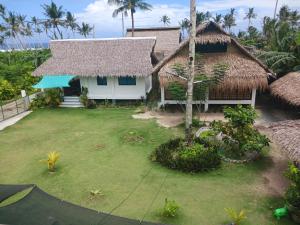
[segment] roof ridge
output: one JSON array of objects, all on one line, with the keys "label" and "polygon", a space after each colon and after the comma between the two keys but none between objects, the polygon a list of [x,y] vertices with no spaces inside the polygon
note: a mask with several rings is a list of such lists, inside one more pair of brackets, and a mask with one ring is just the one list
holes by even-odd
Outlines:
[{"label": "roof ridge", "polygon": [[79,39],[62,39],[52,40],[49,42],[66,42],[70,41],[74,42],[79,41],[77,42],[84,41],[105,41],[122,40],[156,40],[156,37],[119,37],[115,38],[95,38]]}]

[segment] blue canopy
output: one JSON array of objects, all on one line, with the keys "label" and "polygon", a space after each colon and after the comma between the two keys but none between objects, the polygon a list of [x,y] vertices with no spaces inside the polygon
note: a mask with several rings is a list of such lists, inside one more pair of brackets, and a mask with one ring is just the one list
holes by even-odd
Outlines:
[{"label": "blue canopy", "polygon": [[40,82],[32,86],[34,88],[39,89],[56,88],[69,87],[69,82],[76,76],[70,75],[54,75],[56,76],[50,75],[45,75]]}]

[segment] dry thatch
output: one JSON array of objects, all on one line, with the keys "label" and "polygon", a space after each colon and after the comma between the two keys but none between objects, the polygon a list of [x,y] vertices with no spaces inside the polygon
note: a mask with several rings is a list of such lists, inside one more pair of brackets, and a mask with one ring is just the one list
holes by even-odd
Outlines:
[{"label": "dry thatch", "polygon": [[[201,25],[197,28],[197,38],[201,44],[214,43],[228,43],[228,48],[227,52],[221,53],[203,53],[204,67],[204,72],[207,74],[211,74],[214,65],[218,63],[226,63],[229,67],[224,80],[217,88],[224,89],[252,90],[253,88],[260,89],[265,89],[268,85],[267,77],[271,71],[263,64],[252,55],[234,39],[229,36],[220,26],[213,22],[209,22]],[[158,73],[160,78],[161,85],[167,85],[167,83],[173,80],[178,80],[178,78],[174,78],[170,73],[174,64],[178,63],[187,65],[188,61],[188,48],[189,40],[182,42],[178,48],[155,67],[153,73]]]},{"label": "dry thatch", "polygon": [[151,61],[151,54],[153,51],[156,39],[154,38],[118,38],[114,39],[93,39],[71,40],[58,40],[50,42],[50,48],[53,56],[44,63],[33,72],[33,76],[68,74],[78,76],[126,76],[131,75],[140,77],[151,75],[153,68]]},{"label": "dry thatch", "polygon": [[[135,37],[156,37],[156,43],[154,51],[157,53],[162,52],[165,56],[172,52],[173,51],[178,48],[180,41],[181,38],[180,27],[159,27],[155,28],[136,28],[134,33]],[[132,33],[131,34],[131,29],[127,29],[126,37],[131,37]]]},{"label": "dry thatch", "polygon": [[300,163],[300,120],[290,120],[286,121],[282,121],[273,123],[267,127],[272,131],[272,136],[275,140],[287,153],[290,159],[299,163]]},{"label": "dry thatch", "polygon": [[272,95],[281,99],[292,105],[296,106],[300,106],[300,72],[293,72],[288,74],[274,82],[270,85],[270,90]]}]

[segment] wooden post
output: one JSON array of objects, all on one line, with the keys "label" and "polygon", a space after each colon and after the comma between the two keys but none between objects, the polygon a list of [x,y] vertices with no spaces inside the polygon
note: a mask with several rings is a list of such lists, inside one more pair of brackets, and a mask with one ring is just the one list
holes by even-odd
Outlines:
[{"label": "wooden post", "polygon": [[207,90],[205,94],[205,101],[204,108],[204,112],[207,112],[209,107],[208,101],[209,99],[209,90]]},{"label": "wooden post", "polygon": [[161,105],[164,106],[165,104],[165,94],[164,87],[161,87]]},{"label": "wooden post", "polygon": [[254,109],[255,108],[256,96],[256,89],[254,89],[256,88],[252,89],[252,92],[251,105]]}]

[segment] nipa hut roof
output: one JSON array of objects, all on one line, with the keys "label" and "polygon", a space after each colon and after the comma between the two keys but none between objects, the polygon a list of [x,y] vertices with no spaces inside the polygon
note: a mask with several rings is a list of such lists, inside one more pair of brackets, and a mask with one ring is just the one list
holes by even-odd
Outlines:
[{"label": "nipa hut roof", "polygon": [[300,106],[300,72],[292,72],[275,81],[270,85],[270,90],[272,95],[281,99],[292,105],[296,106]]},{"label": "nipa hut roof", "polygon": [[[197,35],[196,42],[202,44],[226,43],[230,44],[227,52],[223,53],[203,53],[204,67],[204,72],[208,74],[212,72],[213,66],[218,63],[224,63],[229,66],[222,84],[219,85],[219,88],[234,89],[236,88],[241,89],[265,89],[268,85],[268,76],[271,72],[267,67],[250,53],[246,49],[227,33],[217,24],[213,22],[208,22],[201,25],[197,28]],[[160,81],[161,85],[166,85],[170,80],[175,79],[168,71],[172,70],[172,66],[177,63],[188,65],[188,49],[189,39],[181,43],[179,47],[161,62],[157,64],[152,73],[158,73],[160,77]]]},{"label": "nipa hut roof", "polygon": [[286,121],[283,121],[272,123],[267,127],[272,131],[272,136],[275,140],[282,148],[288,155],[291,160],[296,161],[300,164],[300,120],[290,120]]},{"label": "nipa hut roof", "polygon": [[157,38],[151,37],[147,38],[126,38],[104,39],[90,39],[68,40],[56,40],[50,42],[50,46],[52,57],[50,58],[33,72],[33,76],[52,75],[57,75],[66,74],[78,76],[137,76],[139,77],[151,75],[153,68],[151,61],[151,56]]},{"label": "nipa hut roof", "polygon": [[[180,27],[155,27],[151,28],[135,28],[134,32],[134,36],[137,37],[156,37],[156,43],[154,51],[157,52],[163,52],[165,56],[166,55],[167,55],[173,51],[178,48],[181,38],[181,36]],[[131,34],[131,29],[127,29],[126,37],[131,37],[132,33]]]}]

